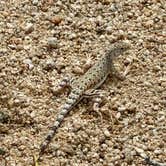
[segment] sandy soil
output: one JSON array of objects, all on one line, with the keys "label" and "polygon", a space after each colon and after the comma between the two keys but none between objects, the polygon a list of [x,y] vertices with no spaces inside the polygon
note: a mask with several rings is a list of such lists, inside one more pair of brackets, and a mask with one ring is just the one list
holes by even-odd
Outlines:
[{"label": "sandy soil", "polygon": [[4,0],[0,0],[0,165],[5,166],[28,166],[33,164],[33,155],[37,155],[40,143],[43,141],[59,110],[58,108],[63,104],[67,96],[67,92],[60,95],[55,95],[54,90],[56,86],[65,76],[78,77],[100,57],[107,51],[112,43],[123,40],[127,40],[131,45],[131,49],[115,61],[117,69],[120,73],[126,72],[126,77],[124,82],[110,77],[101,88],[108,93],[106,102],[101,106],[100,110],[101,116],[93,110],[91,101],[83,101],[75,108],[65,120],[43,157],[39,165],[58,166],[125,166],[129,165],[136,166],[146,165],[144,159],[140,156],[139,152],[144,153],[153,159],[162,163],[166,162],[166,4],[164,0],[93,0],[63,1],[43,0],[12,0],[8,1]]}]

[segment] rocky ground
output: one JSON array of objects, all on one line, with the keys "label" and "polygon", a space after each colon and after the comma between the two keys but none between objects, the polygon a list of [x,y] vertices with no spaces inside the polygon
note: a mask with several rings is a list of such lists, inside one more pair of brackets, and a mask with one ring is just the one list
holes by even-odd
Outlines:
[{"label": "rocky ground", "polygon": [[129,165],[136,166],[147,165],[142,156],[148,155],[151,159],[162,163],[166,162],[166,4],[164,0],[85,0],[70,1],[62,0],[10,0],[12,1],[0,0],[0,7],[0,124],[0,165],[5,166],[25,166],[33,165],[33,155],[37,155],[39,150],[39,146],[45,137],[48,131],[48,127],[52,125],[60,106],[64,103],[67,96],[67,92],[59,95],[55,95],[55,87],[65,76],[78,77],[84,73],[92,64],[108,50],[111,44],[118,41],[125,40],[131,44],[131,49],[115,61],[116,67],[120,74],[125,72],[126,76],[124,82],[110,77],[101,88],[108,93],[107,100],[100,108],[100,114],[94,111],[91,106],[92,102],[83,101],[75,108],[65,120],[46,152],[43,156],[42,161],[37,164],[41,166],[119,166],[125,166]]}]

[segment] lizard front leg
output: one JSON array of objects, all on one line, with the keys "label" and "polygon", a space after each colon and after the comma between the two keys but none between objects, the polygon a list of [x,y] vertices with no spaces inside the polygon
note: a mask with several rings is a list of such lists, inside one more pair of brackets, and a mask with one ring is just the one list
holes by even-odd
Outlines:
[{"label": "lizard front leg", "polygon": [[94,89],[91,89],[87,91],[83,94],[83,98],[89,98],[98,97],[106,95],[106,92],[104,90],[100,90],[96,89],[98,90]]},{"label": "lizard front leg", "polygon": [[113,65],[112,63],[112,71],[111,75],[115,77],[121,81],[123,81],[126,77],[126,76],[129,72],[130,71],[130,67],[131,65],[130,64],[128,65],[123,73],[124,74],[119,73],[115,67],[114,63]]}]

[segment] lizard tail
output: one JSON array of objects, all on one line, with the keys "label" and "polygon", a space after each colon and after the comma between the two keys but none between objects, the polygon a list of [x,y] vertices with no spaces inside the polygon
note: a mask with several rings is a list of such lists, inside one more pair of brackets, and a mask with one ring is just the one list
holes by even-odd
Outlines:
[{"label": "lizard tail", "polygon": [[65,117],[68,113],[73,107],[77,101],[79,97],[80,96],[75,95],[77,94],[71,93],[68,98],[65,104],[62,108],[55,121],[48,134],[43,142],[40,147],[39,158],[40,158],[49,144],[53,138],[57,130],[64,119]]}]

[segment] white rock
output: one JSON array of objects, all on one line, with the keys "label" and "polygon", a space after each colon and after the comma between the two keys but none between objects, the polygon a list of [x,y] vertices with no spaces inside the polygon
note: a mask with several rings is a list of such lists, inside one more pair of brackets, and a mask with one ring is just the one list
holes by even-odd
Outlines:
[{"label": "white rock", "polygon": [[113,31],[113,30],[112,26],[107,26],[106,29],[107,34],[108,33],[112,33]]},{"label": "white rock", "polygon": [[69,35],[69,39],[73,39],[77,37],[78,36],[74,33],[72,33]]},{"label": "white rock", "polygon": [[32,3],[34,5],[38,5],[38,0],[33,0]]},{"label": "white rock", "polygon": [[57,48],[57,41],[58,41],[56,37],[49,37],[47,40],[48,46],[50,46],[52,48]]},{"label": "white rock", "polygon": [[102,130],[104,131],[103,132],[106,137],[110,137],[111,135],[108,129],[106,128]]},{"label": "white rock", "polygon": [[34,65],[33,65],[31,60],[29,59],[24,59],[23,62],[25,64],[27,64],[30,70],[34,68]]}]

